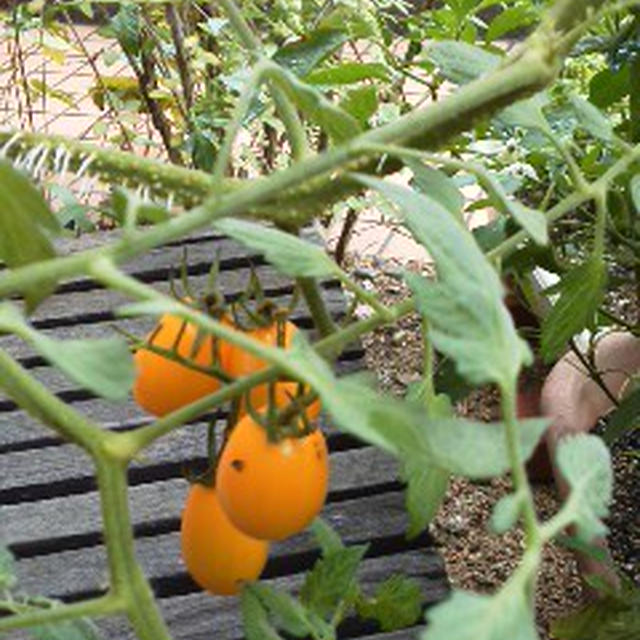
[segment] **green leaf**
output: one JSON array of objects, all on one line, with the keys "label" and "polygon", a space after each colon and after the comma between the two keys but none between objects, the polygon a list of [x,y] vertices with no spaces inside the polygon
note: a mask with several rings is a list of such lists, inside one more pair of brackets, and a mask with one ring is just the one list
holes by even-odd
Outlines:
[{"label": "green leaf", "polygon": [[447,79],[457,84],[465,84],[497,68],[503,57],[488,52],[480,48],[463,42],[450,40],[444,40],[436,42],[428,48],[427,55],[440,70]]},{"label": "green leaf", "polygon": [[351,115],[327,99],[322,92],[298,79],[298,77],[282,68],[278,69],[270,69],[269,76],[286,92],[289,97],[305,115],[327,132],[334,142],[341,143],[355,136],[363,130],[359,121]]},{"label": "green leaf", "polygon": [[133,3],[122,3],[118,12],[114,18],[109,23],[111,29],[125,53],[131,56],[136,57],[140,52],[142,45],[142,41],[140,21],[140,7]]},{"label": "green leaf", "polygon": [[246,640],[283,640],[283,639],[269,621],[267,613],[261,602],[249,589],[245,588],[242,592],[241,603],[241,608]]},{"label": "green leaf", "polygon": [[546,92],[541,92],[532,97],[515,103],[504,109],[496,116],[496,120],[504,126],[509,127],[521,127],[527,129],[548,130],[548,123],[543,113],[542,108],[551,100]]},{"label": "green leaf", "polygon": [[344,545],[340,537],[337,533],[324,519],[317,517],[312,523],[310,528],[321,550],[323,556],[329,555],[331,553],[343,549]]},{"label": "green leaf", "polygon": [[589,101],[600,109],[606,109],[629,94],[631,85],[630,64],[626,64],[616,71],[608,67],[597,73],[591,78],[589,86]]},{"label": "green leaf", "polygon": [[427,614],[428,628],[421,636],[422,640],[539,640],[526,592],[518,583],[508,583],[496,594],[491,596],[481,595],[460,591],[454,591],[453,596],[441,604],[429,610]]},{"label": "green leaf", "polygon": [[431,464],[425,464],[425,460],[420,456],[412,456],[403,464],[402,477],[407,482],[406,497],[406,506],[409,517],[409,524],[406,536],[411,539],[419,535],[428,525],[437,513],[448,489],[450,473],[446,470]]},{"label": "green leaf", "polygon": [[0,592],[10,589],[15,586],[17,579],[15,571],[15,563],[13,555],[7,548],[0,544]]},{"label": "green leaf", "polygon": [[295,637],[303,637],[308,636],[311,630],[307,617],[305,609],[300,602],[287,593],[278,590],[266,584],[258,582],[254,584],[248,584],[245,589],[257,598],[267,612],[272,624],[276,627]]},{"label": "green leaf", "polygon": [[356,83],[363,80],[372,79],[389,80],[389,73],[387,67],[380,63],[367,63],[347,62],[339,65],[316,70],[305,77],[305,81],[310,84],[323,85],[346,85]]},{"label": "green leaf", "polygon": [[574,335],[590,325],[600,304],[603,300],[607,276],[606,266],[600,257],[593,255],[582,264],[569,271],[561,280],[557,288],[560,292],[560,296],[542,322],[541,339],[541,353],[545,361],[549,362],[559,355],[567,343]]},{"label": "green leaf", "polygon": [[612,141],[614,137],[613,127],[610,120],[593,104],[576,95],[571,95],[570,100],[581,125],[593,136],[604,141]]},{"label": "green leaf", "polygon": [[558,640],[582,640],[587,637],[591,640],[640,640],[640,589],[630,581],[621,576],[621,589],[613,590],[609,584],[601,592],[599,598],[567,616],[554,621],[551,626],[552,636]]},{"label": "green leaf", "polygon": [[93,623],[86,619],[76,619],[53,624],[47,624],[31,628],[29,631],[30,636],[35,640],[100,640],[101,636]]},{"label": "green leaf", "polygon": [[461,374],[473,383],[495,382],[502,385],[512,385],[522,365],[531,362],[531,354],[527,345],[517,334],[511,317],[502,302],[503,287],[496,273],[480,250],[469,231],[461,225],[438,203],[432,199],[401,186],[366,176],[359,176],[358,180],[367,186],[377,190],[401,210],[401,217],[416,239],[427,248],[434,260],[438,271],[438,282],[434,283],[414,274],[407,274],[406,278],[415,295],[419,312],[429,320],[432,340],[437,349],[454,360]]},{"label": "green leaf", "polygon": [[[0,158],[0,261],[4,261],[8,267],[13,268],[52,258],[56,254],[49,238],[50,235],[59,233],[60,229],[58,221],[49,208],[41,193],[34,187],[27,177],[13,167],[7,160]],[[29,288],[25,293],[28,309],[32,309],[53,290],[54,284],[41,282],[36,286]]]},{"label": "green leaf", "polygon": [[500,12],[491,22],[485,36],[486,43],[490,43],[506,34],[520,28],[530,25],[536,18],[535,14],[528,5],[522,4],[507,8]]},{"label": "green leaf", "polygon": [[305,34],[304,38],[288,44],[279,49],[272,58],[275,62],[301,77],[307,76],[312,70],[349,40],[349,36],[343,30],[327,29],[321,29]]},{"label": "green leaf", "polygon": [[429,167],[415,160],[405,160],[405,164],[410,168],[414,175],[412,184],[417,190],[436,201],[451,213],[459,220],[462,221],[462,208],[464,203],[464,199],[460,191],[453,180],[442,171]]},{"label": "green leaf", "polygon": [[367,125],[369,120],[377,110],[379,104],[378,100],[377,89],[373,86],[366,86],[349,91],[340,104],[341,109],[353,116],[361,123],[363,127]]},{"label": "green leaf", "polygon": [[640,428],[640,387],[638,387],[622,399],[619,405],[610,415],[607,420],[607,424],[603,439],[609,446],[613,443],[627,432]]},{"label": "green leaf", "polygon": [[584,434],[561,440],[556,455],[556,463],[571,489],[570,497],[562,509],[568,511],[577,529],[577,537],[589,543],[596,536],[606,534],[607,528],[600,520],[608,515],[608,506],[612,499],[613,481],[610,453],[605,444],[596,436]]},{"label": "green leaf", "polygon": [[414,625],[420,618],[422,611],[422,597],[420,585],[415,579],[395,575],[380,584],[371,598],[363,598],[357,602],[357,611],[359,616],[365,619],[373,619],[377,621],[383,631],[392,631]]},{"label": "green leaf", "polygon": [[640,174],[635,174],[637,175],[633,176],[630,182],[630,192],[632,201],[635,207],[637,213],[640,215]]},{"label": "green leaf", "polygon": [[494,507],[491,518],[491,527],[493,531],[499,534],[505,533],[515,525],[520,515],[525,499],[521,493],[512,493],[504,496],[498,501]]},{"label": "green leaf", "polygon": [[[507,471],[510,467],[504,424],[500,422],[486,423],[454,418],[424,419],[420,425],[422,435],[435,464],[455,475],[460,475],[476,479],[495,477]],[[518,435],[521,454],[525,460],[530,457],[549,423],[545,417],[518,421]]]},{"label": "green leaf", "polygon": [[342,601],[350,597],[359,565],[367,550],[369,545],[359,545],[345,548],[335,551],[317,561],[312,569],[307,575],[300,593],[301,601],[310,609],[324,619],[329,619]]},{"label": "green leaf", "polygon": [[324,277],[335,273],[336,266],[323,249],[297,237],[274,228],[243,220],[231,218],[224,218],[214,223],[214,228],[252,248],[264,254],[265,258],[285,274],[294,277]]},{"label": "green leaf", "polygon": [[120,401],[126,399],[135,379],[135,370],[132,357],[127,343],[118,337],[90,340],[71,340],[57,341],[35,331],[31,331],[29,340],[40,354],[64,372],[67,377],[100,396],[111,400]]}]

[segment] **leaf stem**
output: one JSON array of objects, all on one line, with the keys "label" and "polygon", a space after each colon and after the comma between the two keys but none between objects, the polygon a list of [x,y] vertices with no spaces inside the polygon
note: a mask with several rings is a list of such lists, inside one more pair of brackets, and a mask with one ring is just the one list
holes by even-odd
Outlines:
[{"label": "leaf stem", "polygon": [[124,612],[125,608],[124,600],[112,593],[104,596],[76,603],[35,609],[28,605],[23,612],[7,617],[0,618],[0,634],[13,630],[38,625],[52,624],[83,617],[102,617]]},{"label": "leaf stem", "polygon": [[515,383],[508,385],[501,385],[502,412],[505,429],[505,435],[515,493],[523,495],[523,516],[527,546],[528,549],[540,544],[539,525],[535,510],[533,498],[519,444],[518,427],[516,416],[515,391]]},{"label": "leaf stem", "polygon": [[319,284],[315,278],[308,277],[302,278],[295,279],[301,291],[318,331],[322,337],[326,337],[336,331],[336,326],[324,302]]}]

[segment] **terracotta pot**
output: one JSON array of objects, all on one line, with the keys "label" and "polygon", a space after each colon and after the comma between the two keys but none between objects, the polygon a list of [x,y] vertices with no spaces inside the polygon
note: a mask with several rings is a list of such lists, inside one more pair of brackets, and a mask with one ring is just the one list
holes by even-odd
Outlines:
[{"label": "terracotta pot", "polygon": [[[543,385],[540,400],[542,414],[551,418],[551,424],[544,438],[552,461],[555,457],[555,453],[558,443],[565,437],[590,431],[602,416],[606,414],[615,406],[598,384],[591,379],[575,354],[567,353],[552,369]],[[604,382],[614,397],[619,397],[627,380],[640,370],[640,339],[628,333],[616,332],[602,337],[596,345],[595,362]],[[594,574],[601,576],[613,584],[617,584],[617,578],[606,565],[591,558],[578,554],[578,562],[583,576]],[[553,473],[558,491],[563,501],[567,497],[569,490],[558,469],[553,466]],[[606,540],[599,540],[597,544],[606,550]]]}]

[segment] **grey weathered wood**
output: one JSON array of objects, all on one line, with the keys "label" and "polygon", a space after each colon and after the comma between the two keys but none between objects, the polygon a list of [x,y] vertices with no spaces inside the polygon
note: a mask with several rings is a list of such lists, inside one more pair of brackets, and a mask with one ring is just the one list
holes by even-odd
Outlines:
[{"label": "grey weathered wood", "polygon": [[[71,339],[94,339],[114,335],[114,325],[143,338],[154,326],[156,319],[149,317],[113,319],[101,319],[96,322],[84,322],[80,313],[76,324],[61,326],[50,329],[41,329],[42,333],[58,340]],[[12,357],[21,360],[34,356],[34,351],[31,346],[16,336],[11,335],[0,338],[0,347]],[[339,290],[329,289],[324,293],[328,308],[335,314],[344,308],[344,300]],[[291,315],[294,322],[310,323],[308,313],[300,310]],[[289,295],[283,298],[274,297],[274,302],[288,302]]]},{"label": "grey weathered wood", "polygon": [[[79,411],[106,428],[134,428],[148,423],[153,419],[131,399],[121,403],[114,402],[99,398],[85,397],[88,393],[82,391],[82,395],[71,399],[70,403]],[[9,410],[0,411],[0,452],[18,446],[25,448],[32,446],[38,447],[43,439],[47,442],[59,442],[59,438],[49,429],[23,411],[16,407]],[[339,374],[345,375],[362,369],[361,359],[351,359],[352,356],[358,356],[360,352],[355,349],[347,351],[344,355],[350,359],[338,361],[336,368]],[[2,476],[0,467],[0,488],[2,484]]]},{"label": "grey weathered wood", "polygon": [[[32,542],[53,538],[94,533],[101,530],[101,518],[98,495],[95,490],[80,494],[60,496],[34,502],[25,502],[0,506],[0,539],[4,539],[8,544]],[[331,454],[330,461],[332,472],[332,490],[337,491],[379,483],[378,477],[385,483],[396,478],[396,464],[391,458],[373,448],[365,448]],[[183,478],[173,478],[135,486],[129,490],[133,525],[146,522],[179,516],[188,486]],[[36,463],[30,467],[40,476],[35,455]]]},{"label": "grey weathered wood", "polygon": [[[102,590],[107,583],[106,556],[104,547],[101,544],[20,559],[16,565],[23,587],[31,593],[44,593],[54,596],[66,596]],[[407,526],[407,519],[403,494],[399,490],[327,504],[321,514],[339,533],[347,544],[364,543],[370,540],[404,536]],[[171,532],[156,535],[139,537],[136,542],[136,552],[147,576],[153,580],[174,576],[184,577],[185,568],[180,557],[180,538],[177,519]],[[293,555],[318,549],[309,533],[303,533],[272,546],[270,557],[275,560],[285,561]],[[442,565],[440,557],[432,551],[433,560],[429,575],[436,576],[442,574]],[[50,579],[55,574],[55,582]]]},{"label": "grey weathered wood", "polygon": [[[215,597],[200,591],[184,595],[160,598],[159,603],[161,611],[172,632],[174,640],[240,640],[244,637],[239,609],[239,599],[235,597]],[[424,593],[424,604],[428,606],[442,599],[447,593],[446,582],[443,578],[441,561],[436,553],[422,550],[414,550],[394,555],[364,559],[358,577],[366,593],[371,593],[377,585],[395,572],[410,575],[419,581]],[[98,624],[106,640],[136,640],[126,620],[121,617],[99,619]],[[413,627],[409,629],[389,633],[375,632],[359,636],[365,640],[418,640],[420,627]],[[301,586],[303,578],[299,573],[265,581],[275,587],[295,593]],[[27,640],[28,636],[24,630],[7,635],[7,640]]]}]

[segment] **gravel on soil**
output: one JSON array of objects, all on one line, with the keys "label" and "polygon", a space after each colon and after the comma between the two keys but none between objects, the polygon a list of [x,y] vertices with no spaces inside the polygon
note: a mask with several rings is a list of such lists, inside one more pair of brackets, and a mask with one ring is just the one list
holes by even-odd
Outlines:
[{"label": "gravel on soil", "polygon": [[[473,482],[463,478],[453,478],[440,511],[430,526],[430,531],[444,559],[452,587],[487,593],[493,592],[507,579],[519,562],[523,549],[523,530],[517,527],[501,535],[494,534],[488,526],[494,504],[512,488],[509,475],[486,482]],[[363,338],[368,370],[376,373],[379,385],[384,390],[396,395],[403,395],[410,383],[420,379],[423,363],[420,320],[416,315],[403,318],[396,326],[379,329]],[[631,444],[628,440],[614,450],[615,494],[609,521],[612,553],[619,567],[640,584],[640,487],[638,483],[638,458],[626,455]],[[536,620],[542,640],[550,640],[549,625],[555,618],[565,615],[583,604],[583,590],[575,559],[571,552],[553,542],[547,546],[538,582]],[[375,291],[385,304],[395,304],[408,296],[408,291],[393,263],[385,263],[361,257],[351,257],[347,266],[359,280]],[[491,389],[477,389],[457,405],[458,414],[486,421],[499,419],[500,412],[497,392]],[[533,485],[534,497],[539,517],[545,521],[556,512],[559,506],[553,485]],[[640,433],[636,432],[635,451],[640,450]],[[418,271],[418,265],[409,265],[409,269]]]}]

